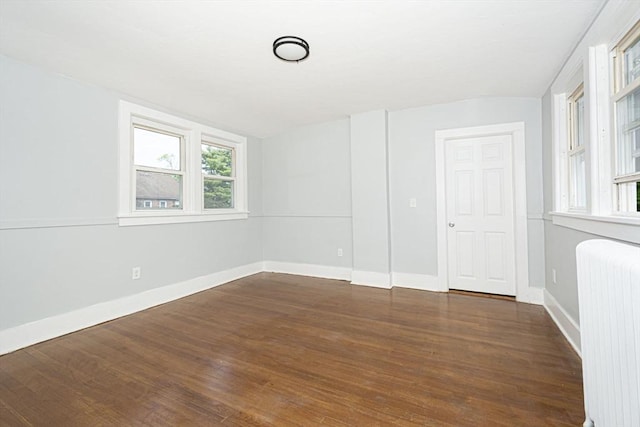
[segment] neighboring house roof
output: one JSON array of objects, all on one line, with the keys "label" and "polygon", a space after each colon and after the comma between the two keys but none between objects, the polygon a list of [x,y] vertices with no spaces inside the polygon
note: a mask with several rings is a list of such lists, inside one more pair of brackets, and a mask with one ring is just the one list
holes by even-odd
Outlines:
[{"label": "neighboring house roof", "polygon": [[180,181],[173,175],[138,171],[136,178],[136,199],[172,200],[180,200],[180,192],[181,194]]}]

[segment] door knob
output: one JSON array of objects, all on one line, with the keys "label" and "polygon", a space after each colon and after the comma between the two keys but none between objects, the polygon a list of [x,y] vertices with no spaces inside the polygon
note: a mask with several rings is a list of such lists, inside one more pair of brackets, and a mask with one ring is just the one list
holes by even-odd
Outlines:
[{"label": "door knob", "polygon": [[455,227],[455,223],[451,222],[450,223],[449,221],[448,226],[452,228]]}]

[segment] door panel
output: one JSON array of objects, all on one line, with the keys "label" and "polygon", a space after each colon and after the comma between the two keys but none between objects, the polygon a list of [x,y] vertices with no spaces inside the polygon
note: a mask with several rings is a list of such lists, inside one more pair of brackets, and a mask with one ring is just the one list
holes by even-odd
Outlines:
[{"label": "door panel", "polygon": [[515,295],[515,253],[512,154],[512,135],[493,135],[448,141],[446,145],[446,196],[447,216],[449,224],[448,232],[449,288],[509,295]]}]

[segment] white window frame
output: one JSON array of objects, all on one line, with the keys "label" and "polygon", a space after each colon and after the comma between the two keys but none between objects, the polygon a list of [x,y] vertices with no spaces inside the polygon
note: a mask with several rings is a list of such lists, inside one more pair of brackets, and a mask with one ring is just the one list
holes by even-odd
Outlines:
[{"label": "white window frame", "polygon": [[154,203],[150,200],[144,200],[143,203],[143,207],[146,208],[152,208],[153,204]]},{"label": "white window frame", "polygon": [[[247,174],[246,137],[238,135],[125,101],[120,101],[119,108],[119,210],[118,217],[120,226],[178,223],[244,219],[248,218],[247,201]],[[156,129],[182,136],[182,166],[181,171],[174,171],[183,176],[183,199],[180,205],[181,209],[151,210],[136,210],[135,197],[135,173],[136,167],[133,160],[133,129],[135,125],[152,130]],[[203,209],[203,187],[201,163],[201,141],[215,139],[217,145],[232,149],[234,153],[234,209]]]},{"label": "white window frame", "polygon": [[[214,137],[207,135],[202,135],[201,144],[220,148],[230,149],[232,154],[232,173],[230,177],[225,176],[209,174],[201,172],[202,179],[201,180],[204,189],[204,182],[206,179],[226,181],[232,182],[234,190],[233,194],[235,195],[235,189],[237,180],[236,175],[236,163],[237,155],[235,146],[229,146],[229,144]],[[213,210],[211,209],[204,208],[204,190],[202,196],[203,207],[206,211]],[[232,200],[234,207],[236,202],[234,197]]]},{"label": "white window frame", "polygon": [[619,161],[618,150],[619,148],[617,114],[616,107],[617,103],[628,96],[633,92],[640,88],[640,77],[631,82],[624,82],[624,53],[640,36],[640,20],[625,35],[616,45],[611,52],[612,59],[611,63],[612,69],[612,94],[611,98],[613,127],[612,132],[612,144],[614,162],[615,164],[613,178],[614,189],[613,193],[614,201],[614,207],[619,215],[635,217],[640,218],[640,212],[629,210],[629,203],[635,204],[635,191],[633,191],[634,199],[631,203],[628,197],[622,198],[620,195],[623,185],[640,181],[640,172],[625,174],[619,174]]},{"label": "white window frame", "polygon": [[587,179],[586,172],[583,179],[585,187],[584,198],[584,204],[578,204],[577,185],[578,179],[577,172],[573,166],[573,158],[581,155],[586,155],[585,141],[586,129],[584,121],[585,116],[583,113],[583,122],[579,124],[583,127],[583,138],[581,145],[577,145],[576,125],[577,117],[577,112],[576,110],[577,102],[581,97],[584,105],[585,101],[584,90],[584,84],[581,82],[568,98],[567,105],[567,164],[566,168],[568,177],[568,209],[571,211],[582,212],[586,212],[587,206],[587,194],[586,189]]},{"label": "white window frame", "polygon": [[166,200],[160,200],[159,203],[159,208],[161,208],[162,209],[167,208],[168,204]]},{"label": "white window frame", "polygon": [[[626,30],[616,35],[606,44],[584,47],[575,51],[551,89],[553,98],[552,127],[553,149],[553,211],[549,213],[554,224],[593,234],[640,244],[640,217],[623,213],[618,210],[615,195],[615,152],[613,93],[613,51],[636,24],[638,16],[626,26]],[[567,138],[567,88],[576,86],[576,73],[570,72],[584,65],[588,67],[584,77],[586,129],[585,138],[587,186],[587,209],[583,212],[578,212],[569,208]]]}]

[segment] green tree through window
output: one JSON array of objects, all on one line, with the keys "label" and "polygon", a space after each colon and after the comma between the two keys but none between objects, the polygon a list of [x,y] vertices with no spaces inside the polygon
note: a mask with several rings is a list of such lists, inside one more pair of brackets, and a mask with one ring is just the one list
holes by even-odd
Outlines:
[{"label": "green tree through window", "polygon": [[201,157],[202,170],[205,175],[203,186],[204,196],[204,205],[205,209],[216,209],[233,208],[233,153],[231,149],[224,148],[203,144],[202,147],[202,159]]}]

